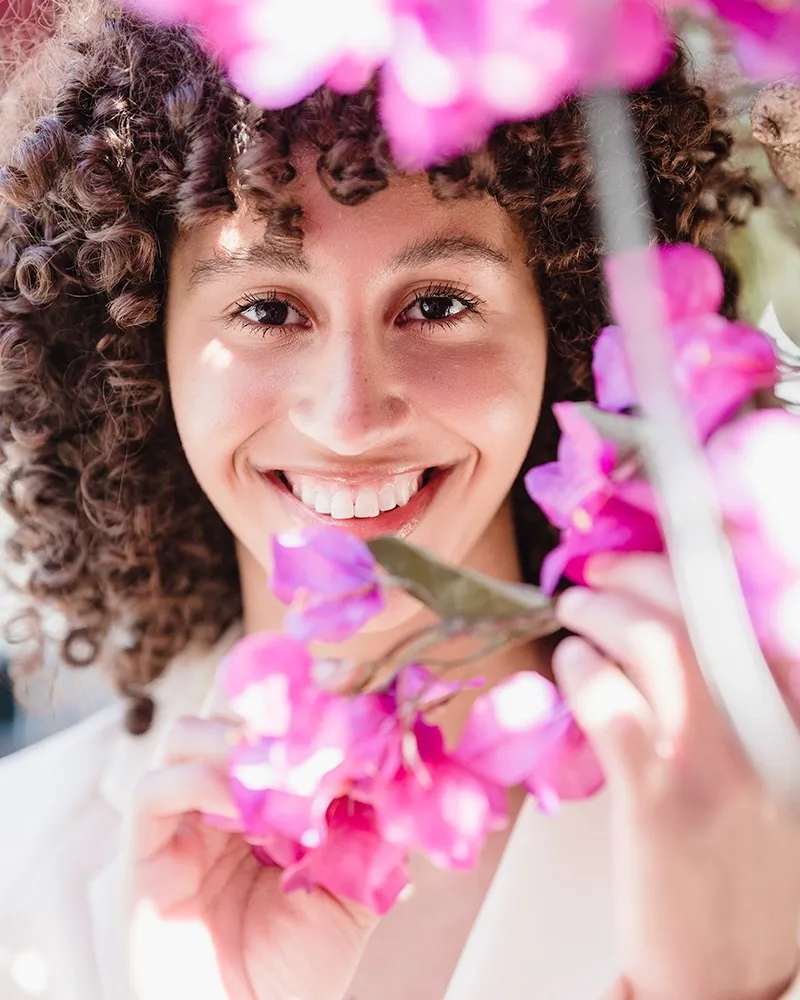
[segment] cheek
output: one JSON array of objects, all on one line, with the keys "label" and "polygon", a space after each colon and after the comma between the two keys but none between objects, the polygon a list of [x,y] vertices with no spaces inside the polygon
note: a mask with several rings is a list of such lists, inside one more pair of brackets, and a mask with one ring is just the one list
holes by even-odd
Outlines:
[{"label": "cheek", "polygon": [[519,467],[526,454],[539,417],[546,361],[546,347],[543,335],[540,340],[515,342],[513,346],[482,344],[463,354],[440,358],[437,363],[417,364],[415,381],[420,398],[425,398],[427,410],[476,449],[482,462]]},{"label": "cheek", "polygon": [[191,466],[204,488],[209,475],[234,475],[237,449],[279,412],[286,374],[280,365],[263,363],[256,354],[247,355],[212,338],[201,341],[196,337],[181,337],[181,330],[172,330],[167,343],[167,359],[171,398],[179,434]]}]

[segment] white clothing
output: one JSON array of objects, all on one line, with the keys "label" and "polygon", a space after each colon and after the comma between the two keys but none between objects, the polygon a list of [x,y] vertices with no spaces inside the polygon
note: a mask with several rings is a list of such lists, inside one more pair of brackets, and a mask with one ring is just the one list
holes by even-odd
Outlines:
[{"label": "white clothing", "polygon": [[[144,772],[157,764],[159,744],[173,720],[185,714],[208,715],[212,710],[216,663],[238,635],[232,630],[210,654],[182,656],[155,689],[158,707],[155,725],[145,737],[132,737],[122,730],[123,705],[113,705],[74,727],[0,761],[0,1000],[133,1000],[128,983],[121,855],[132,792]],[[589,800],[568,805],[554,818],[540,814],[531,800],[525,803],[446,995],[446,1000],[599,1000],[615,980],[617,971],[612,926],[612,890],[609,867],[608,795],[601,794]],[[800,1000],[800,981],[782,999]]]}]

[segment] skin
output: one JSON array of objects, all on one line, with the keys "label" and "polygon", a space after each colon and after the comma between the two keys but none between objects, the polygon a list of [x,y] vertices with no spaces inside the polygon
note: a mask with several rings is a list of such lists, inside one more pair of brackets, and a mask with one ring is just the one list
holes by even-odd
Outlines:
[{"label": "skin", "polygon": [[[247,631],[278,627],[283,613],[263,583],[270,568],[268,536],[302,523],[258,471],[266,469],[310,469],[322,475],[370,473],[375,468],[451,466],[453,470],[410,539],[453,562],[474,565],[497,561],[486,550],[514,550],[513,529],[506,498],[526,454],[539,415],[546,359],[546,328],[521,239],[506,213],[490,198],[438,202],[424,177],[403,177],[358,207],[342,207],[324,190],[310,164],[302,161],[295,194],[303,208],[305,273],[279,269],[271,262],[222,273],[192,288],[192,273],[198,265],[264,242],[264,221],[244,211],[195,232],[179,243],[172,258],[166,321],[168,370],[173,407],[185,452],[199,483],[237,539]],[[343,652],[360,657],[405,633],[419,606],[401,597]],[[442,252],[428,262],[396,266],[397,256],[415,245],[440,237],[486,245],[493,257],[478,258],[473,250]],[[229,316],[258,296],[278,295],[292,310],[281,329]],[[439,291],[439,300],[459,315],[448,322],[425,322],[413,296]],[[245,314],[250,320],[264,314],[257,305]],[[505,574],[518,575],[518,567],[510,565]]]},{"label": "skin", "polygon": [[[537,420],[545,353],[540,314],[520,245],[502,214],[488,202],[439,205],[412,177],[355,210],[336,207],[306,176],[307,251],[315,267],[305,292],[320,319],[310,333],[281,348],[231,332],[215,316],[238,295],[231,280],[189,295],[186,272],[221,240],[252,235],[249,220],[237,221],[234,234],[213,225],[178,249],[171,274],[168,344],[170,382],[182,440],[199,481],[238,539],[247,628],[275,627],[277,611],[266,597],[264,534],[285,527],[282,511],[252,472],[253,465],[286,462],[285,448],[317,460],[362,462],[388,452],[460,459],[463,471],[418,537],[441,554],[511,579],[518,575],[506,497]],[[661,556],[627,556],[592,561],[587,572],[593,589],[573,588],[557,605],[561,621],[579,635],[560,643],[553,664],[558,682],[604,764],[611,796],[615,849],[616,919],[623,965],[613,1000],[776,1000],[795,972],[797,915],[800,907],[799,832],[768,800],[704,687],[684,629],[668,565]],[[137,793],[130,850],[133,961],[139,1000],[192,996],[194,1000],[342,1000],[376,932],[377,920],[365,910],[325,893],[282,895],[274,871],[257,865],[237,832],[212,828],[199,819],[202,811],[236,817],[223,774],[237,725],[220,719],[183,719],[170,735],[162,766],[145,777]],[[404,241],[455,223],[499,242],[512,259],[511,277],[485,274],[488,318],[463,331],[409,338],[393,320],[417,281],[485,281],[470,264],[387,280],[384,261]],[[398,603],[353,652],[376,651],[416,624],[408,607]],[[481,666],[493,684],[512,670],[539,667],[532,649]],[[275,275],[250,273],[242,284],[272,287]],[[404,995],[426,996],[422,983]],[[361,1000],[385,993],[355,990]]]}]

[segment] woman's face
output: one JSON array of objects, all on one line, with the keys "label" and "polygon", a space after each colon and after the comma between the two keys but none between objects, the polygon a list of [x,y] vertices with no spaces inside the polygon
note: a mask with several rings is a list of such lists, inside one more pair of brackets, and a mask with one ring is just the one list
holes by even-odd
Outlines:
[{"label": "woman's face", "polygon": [[437,201],[424,177],[402,177],[357,207],[342,207],[323,189],[311,164],[305,162],[293,187],[303,211],[303,248],[288,248],[268,236],[262,219],[244,213],[209,224],[178,242],[171,259],[166,325],[168,370],[175,417],[186,455],[199,483],[236,538],[242,563],[269,571],[270,535],[302,524],[335,523],[365,538],[396,532],[454,562],[463,561],[498,517],[526,454],[539,415],[546,357],[546,330],[522,241],[508,215],[490,198]]}]

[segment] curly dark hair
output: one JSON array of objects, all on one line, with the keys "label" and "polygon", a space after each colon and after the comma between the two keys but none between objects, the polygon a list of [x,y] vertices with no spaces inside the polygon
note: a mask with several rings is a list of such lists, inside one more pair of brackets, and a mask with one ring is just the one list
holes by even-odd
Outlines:
[{"label": "curly dark hair", "polygon": [[[77,29],[59,31],[60,68],[49,99],[32,107],[0,175],[0,441],[4,462],[2,501],[15,526],[6,543],[7,561],[23,569],[28,612],[53,607],[67,624],[59,652],[68,665],[109,665],[119,689],[139,700],[128,728],[144,730],[152,710],[144,689],[193,638],[211,643],[240,612],[240,593],[233,539],[194,479],[179,443],[169,399],[162,325],[167,259],[173,237],[249,200],[259,207],[268,228],[290,240],[302,239],[300,211],[292,196],[292,152],[300,143],[318,150],[318,175],[337,201],[354,206],[383,188],[397,171],[376,113],[376,87],[346,97],[322,89],[288,110],[264,113],[238,93],[189,28],[156,26],[101,0],[96,14]],[[548,403],[591,394],[590,350],[594,336],[607,321],[594,216],[592,169],[579,101],[570,100],[542,119],[497,127],[481,150],[427,170],[433,192],[442,199],[488,194],[509,212],[521,228],[549,322],[551,346],[545,405],[525,468],[552,457],[558,436]],[[726,223],[736,222],[755,193],[749,178],[727,167],[731,143],[700,88],[687,79],[685,56],[679,51],[662,79],[632,96],[633,115],[648,176],[657,237],[664,242],[687,240],[713,247]],[[533,581],[552,538],[537,508],[525,498],[520,479],[512,493],[525,578]]]}]

